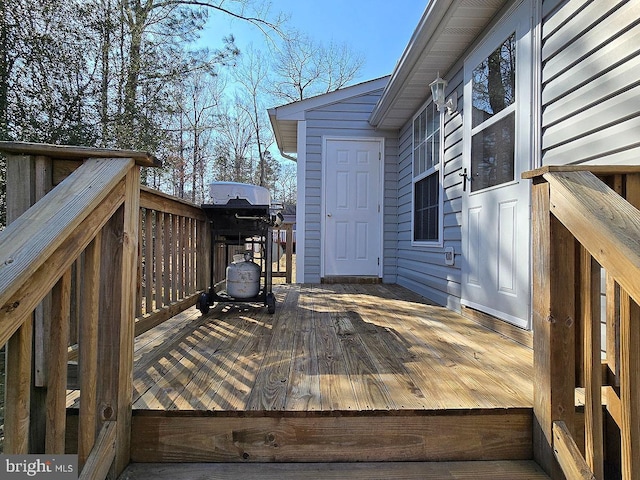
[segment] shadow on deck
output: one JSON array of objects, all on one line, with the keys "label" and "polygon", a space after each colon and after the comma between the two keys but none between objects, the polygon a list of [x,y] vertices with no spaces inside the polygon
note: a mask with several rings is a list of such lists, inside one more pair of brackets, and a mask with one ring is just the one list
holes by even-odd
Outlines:
[{"label": "shadow on deck", "polygon": [[424,299],[398,286],[386,285],[284,285],[275,288],[279,306],[275,315],[268,315],[264,308],[247,304],[219,305],[205,317],[193,308],[136,339],[134,385],[134,410],[246,413],[285,412],[293,413],[430,411],[468,409],[532,408],[532,351],[441,307],[427,304]]},{"label": "shadow on deck", "polygon": [[277,285],[278,307],[274,316],[254,305],[217,305],[206,317],[192,308],[136,338],[132,462],[311,462],[523,460],[532,458],[532,351],[446,309],[426,303],[424,299],[396,285]]}]

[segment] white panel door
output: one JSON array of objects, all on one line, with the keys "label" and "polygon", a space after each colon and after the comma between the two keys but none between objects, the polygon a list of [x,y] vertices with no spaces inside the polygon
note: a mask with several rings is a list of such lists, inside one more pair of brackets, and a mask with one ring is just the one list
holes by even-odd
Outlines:
[{"label": "white panel door", "polygon": [[530,169],[531,161],[531,61],[529,1],[525,1],[509,15],[465,63],[464,124],[463,200],[462,219],[463,256],[462,273],[462,304],[490,314],[524,328],[530,327],[530,184],[520,178],[523,171]]},{"label": "white panel door", "polygon": [[324,197],[324,222],[323,263],[325,276],[376,276],[380,275],[381,225],[381,175],[380,171],[382,142],[378,140],[325,139]]}]

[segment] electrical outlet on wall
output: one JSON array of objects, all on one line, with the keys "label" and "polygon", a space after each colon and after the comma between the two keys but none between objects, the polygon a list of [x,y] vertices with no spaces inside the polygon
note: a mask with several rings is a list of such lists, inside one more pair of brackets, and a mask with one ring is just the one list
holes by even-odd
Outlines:
[{"label": "electrical outlet on wall", "polygon": [[449,266],[453,266],[455,263],[455,252],[453,247],[446,247],[444,251],[445,253],[445,264]]}]

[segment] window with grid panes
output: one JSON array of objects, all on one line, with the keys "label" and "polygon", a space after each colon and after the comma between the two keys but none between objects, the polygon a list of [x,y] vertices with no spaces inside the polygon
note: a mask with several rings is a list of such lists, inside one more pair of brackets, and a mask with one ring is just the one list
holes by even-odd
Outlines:
[{"label": "window with grid panes", "polygon": [[440,229],[440,152],[441,116],[434,104],[430,102],[415,118],[413,124],[413,242],[438,242]]}]

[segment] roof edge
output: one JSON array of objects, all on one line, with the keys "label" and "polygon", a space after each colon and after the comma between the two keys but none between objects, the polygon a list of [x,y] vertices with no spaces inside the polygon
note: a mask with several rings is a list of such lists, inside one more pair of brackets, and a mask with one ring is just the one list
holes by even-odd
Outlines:
[{"label": "roof edge", "polygon": [[378,103],[370,115],[369,122],[373,127],[378,127],[399,94],[403,85],[406,81],[417,62],[433,37],[450,8],[458,0],[431,0],[427,6],[409,42],[397,64],[385,89]]},{"label": "roof edge", "polygon": [[267,110],[275,137],[277,146],[281,154],[287,158],[292,158],[287,153],[297,153],[289,146],[284,145],[285,128],[289,126],[289,133],[294,123],[297,130],[297,122],[305,120],[307,111],[370,93],[385,88],[389,80],[390,76],[385,76],[376,79],[370,80],[305,99],[274,107]]}]

